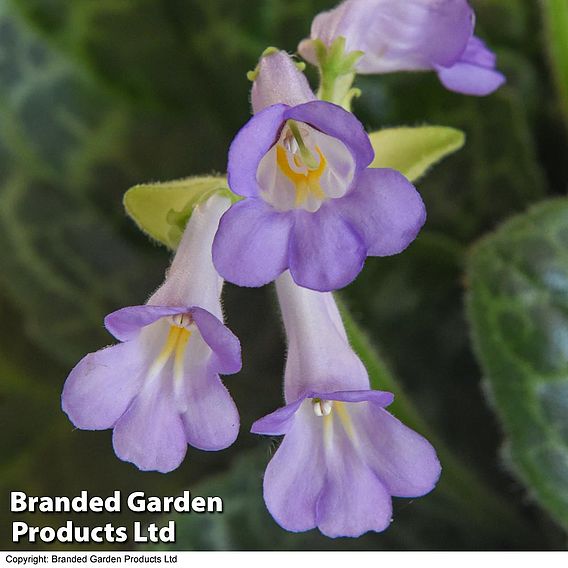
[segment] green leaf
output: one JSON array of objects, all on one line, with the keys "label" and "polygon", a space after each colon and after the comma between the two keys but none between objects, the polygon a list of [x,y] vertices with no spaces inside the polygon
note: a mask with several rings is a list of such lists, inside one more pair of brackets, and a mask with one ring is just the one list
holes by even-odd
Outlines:
[{"label": "green leaf", "polygon": [[[68,62],[52,51],[12,13],[11,3],[1,3],[0,8],[0,52],[11,54],[0,63],[0,246],[3,252],[0,276],[0,293],[18,312],[26,336],[47,353],[68,365],[109,339],[100,324],[103,315],[116,307],[141,300],[159,276],[158,264],[126,240],[115,220],[122,220],[119,204],[109,206],[131,182],[125,172],[133,169],[133,161],[127,152],[128,128],[137,128],[137,139],[148,137],[140,135],[143,122],[134,122],[125,108],[91,86]],[[105,203],[106,215],[96,206],[97,199]],[[5,320],[5,327],[14,326]]]},{"label": "green leaf", "polygon": [[383,129],[370,134],[370,139],[376,156],[370,167],[377,168],[392,168],[401,172],[411,181],[415,181],[424,175],[429,168],[447,156],[458,150],[464,145],[465,139],[464,133],[458,129],[438,126],[424,126],[422,127],[406,127]]},{"label": "green leaf", "polygon": [[564,0],[547,0],[540,3],[542,9],[544,25],[546,32],[549,57],[561,105],[567,121],[568,121],[568,3]]},{"label": "green leaf", "polygon": [[137,224],[141,230],[161,243],[172,249],[177,247],[184,228],[194,207],[211,196],[214,192],[224,191],[235,200],[235,196],[228,189],[225,175],[188,178],[169,182],[137,185],[126,192],[124,199],[124,205],[127,212]]},{"label": "green leaf", "polygon": [[510,466],[542,506],[546,508],[559,523],[568,529],[568,198],[546,201],[512,219],[476,246],[470,258],[468,307],[476,350],[485,374],[488,392],[506,435],[506,455]]}]

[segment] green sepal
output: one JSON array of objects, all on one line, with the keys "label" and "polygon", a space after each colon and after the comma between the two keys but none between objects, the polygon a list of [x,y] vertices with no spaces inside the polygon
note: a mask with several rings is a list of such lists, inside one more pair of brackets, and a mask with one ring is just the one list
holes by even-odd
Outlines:
[{"label": "green sepal", "polygon": [[133,187],[124,194],[124,205],[127,213],[144,233],[171,249],[176,249],[184,229],[195,207],[216,193],[221,193],[229,198],[234,202],[240,199],[228,189],[227,181],[225,176],[203,176],[150,184],[141,184]]},{"label": "green sepal", "polygon": [[[250,82],[254,82],[258,77],[260,61],[264,58],[272,55],[280,51],[277,47],[270,46],[265,49],[262,53],[259,59],[259,62],[254,69],[247,72],[246,77]],[[302,71],[305,69],[305,64],[301,63],[297,63],[296,65],[299,70]]]},{"label": "green sepal", "polygon": [[345,47],[345,38],[341,35],[328,47],[322,40],[316,39],[312,40],[315,53],[317,57],[319,66],[325,71],[337,76],[353,73],[355,69],[355,65],[364,53],[363,51],[354,51],[346,52]]},{"label": "green sepal", "polygon": [[405,127],[384,129],[374,132],[369,135],[375,153],[375,157],[370,167],[375,168],[391,168],[399,171],[411,181],[415,181],[422,177],[430,167],[462,147],[465,141],[465,136],[463,132],[454,128],[438,126],[423,126],[421,127]]},{"label": "green sepal", "polygon": [[320,86],[318,92],[318,98],[343,106],[346,110],[350,110],[350,104],[353,97],[359,95],[360,91],[350,89],[356,74],[355,66],[365,52],[359,51],[345,52],[345,37],[339,36],[329,47],[319,39],[312,40],[313,48],[317,58],[320,72]]}]

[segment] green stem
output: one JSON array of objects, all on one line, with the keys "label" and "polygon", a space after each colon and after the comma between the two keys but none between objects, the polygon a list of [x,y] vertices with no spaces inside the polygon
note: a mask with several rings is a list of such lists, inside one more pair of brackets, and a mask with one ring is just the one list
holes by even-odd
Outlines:
[{"label": "green stem", "polygon": [[552,69],[559,101],[565,119],[568,125],[568,3],[564,0],[541,0],[541,6],[549,56],[550,64]]},{"label": "green stem", "polygon": [[364,363],[369,374],[373,388],[391,391],[395,394],[395,400],[389,408],[395,415],[409,426],[428,438],[436,448],[440,460],[443,466],[442,478],[437,491],[439,495],[447,499],[448,503],[468,512],[470,518],[476,525],[487,528],[491,526],[495,531],[509,534],[513,532],[521,539],[528,543],[532,537],[532,533],[511,507],[501,496],[488,486],[469,468],[463,464],[443,442],[431,432],[418,411],[387,367],[377,354],[366,335],[354,320],[345,305],[336,293],[336,300],[339,306],[351,345]]},{"label": "green stem", "polygon": [[352,98],[360,93],[357,89],[352,89],[352,85],[355,78],[355,73],[342,74],[338,74],[328,70],[323,66],[320,70],[320,85],[318,91],[318,98],[341,106],[350,113],[351,109]]},{"label": "green stem", "polygon": [[351,88],[356,75],[355,68],[358,60],[364,53],[360,51],[345,52],[345,37],[339,37],[329,46],[318,40],[314,40],[314,48],[317,55],[320,78],[320,84],[318,90],[318,98],[341,106],[350,112],[352,98],[360,94],[360,90]]}]

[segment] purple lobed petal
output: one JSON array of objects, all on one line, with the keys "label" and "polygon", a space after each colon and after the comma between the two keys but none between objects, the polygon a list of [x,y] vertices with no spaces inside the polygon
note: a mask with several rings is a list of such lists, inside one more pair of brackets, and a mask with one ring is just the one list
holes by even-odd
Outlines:
[{"label": "purple lobed petal", "polygon": [[242,369],[241,352],[241,347],[238,338],[216,317],[206,310],[198,307],[192,307],[190,313],[203,339],[211,349],[215,357],[213,367],[215,371],[221,374],[233,374],[238,372]]},{"label": "purple lobed petal", "polygon": [[120,341],[129,341],[135,339],[139,334],[141,329],[155,322],[164,317],[180,314],[188,313],[192,308],[185,306],[166,306],[144,305],[124,307],[109,314],[105,317],[104,324],[106,328],[114,337]]},{"label": "purple lobed petal", "polygon": [[213,261],[219,273],[227,280],[241,286],[262,286],[272,281],[288,267],[288,246],[289,236],[293,222],[293,216],[289,213],[277,212],[262,200],[253,198],[236,203],[223,216],[213,243]]},{"label": "purple lobed petal", "polygon": [[268,465],[264,476],[263,487],[264,498],[268,509],[278,524],[287,530],[296,532],[309,530],[316,527],[316,503],[324,485],[326,468],[322,440],[321,424],[314,424],[309,412],[298,412],[286,436]]},{"label": "purple lobed petal", "polygon": [[372,402],[376,405],[382,408],[390,405],[394,399],[394,395],[388,391],[370,390],[350,390],[346,391],[338,391],[322,393],[313,393],[309,396],[313,398],[319,398],[323,400],[327,400],[336,401],[356,403],[361,402]]},{"label": "purple lobed petal", "polygon": [[297,400],[284,406],[256,421],[251,428],[251,432],[256,434],[276,436],[285,434],[290,430],[295,416],[301,405],[304,400],[318,398],[322,400],[326,400],[348,402],[356,403],[361,402],[372,402],[378,407],[382,408],[391,404],[394,399],[394,395],[388,391],[368,390],[352,390],[348,391],[320,392],[309,391],[300,396]]},{"label": "purple lobed petal", "polygon": [[144,353],[136,341],[111,346],[86,356],[74,367],[65,383],[62,395],[62,408],[76,427],[87,430],[101,430],[113,427],[117,421],[124,413],[140,389],[147,367],[147,363]]},{"label": "purple lobed petal", "polygon": [[371,256],[386,256],[396,254],[405,249],[416,237],[426,219],[426,210],[420,195],[409,181],[399,172],[389,169],[368,169],[359,176],[356,188],[349,194],[338,201],[337,207],[341,215],[348,220],[355,229],[360,232],[367,247],[367,254]]},{"label": "purple lobed petal", "polygon": [[503,74],[495,69],[496,61],[496,55],[488,49],[483,41],[475,36],[472,36],[460,60],[450,67],[437,67],[438,76],[443,85],[448,89],[459,93],[477,96],[485,96],[492,93],[504,84],[506,80]]},{"label": "purple lobed petal", "polygon": [[186,434],[182,420],[177,410],[173,390],[165,377],[165,384],[160,377],[156,377],[147,383],[128,409],[115,425],[113,433],[113,444],[116,455],[122,460],[131,462],[143,471],[158,471],[162,473],[167,473],[177,468],[184,459],[187,448]]},{"label": "purple lobed petal", "polygon": [[274,436],[287,434],[293,425],[295,415],[307,395],[305,395],[291,403],[254,422],[251,428],[251,432],[257,434]]},{"label": "purple lobed petal", "polygon": [[199,369],[193,369],[191,375],[185,378],[183,388],[183,394],[186,410],[181,415],[188,443],[199,449],[209,451],[215,451],[227,448],[234,443],[238,435],[239,429],[239,415],[235,404],[228,391],[217,374],[206,367]]},{"label": "purple lobed petal", "polygon": [[131,341],[136,338],[142,328],[156,322],[161,318],[179,314],[187,314],[192,316],[203,338],[215,354],[217,366],[217,371],[223,374],[232,374],[241,370],[241,360],[240,343],[237,337],[215,316],[208,311],[197,306],[178,307],[146,305],[125,307],[110,314],[105,318],[105,326],[119,341]]},{"label": "purple lobed petal", "polygon": [[287,109],[284,115],[285,119],[290,119],[309,124],[324,133],[338,139],[345,144],[355,159],[356,169],[355,176],[369,165],[374,157],[374,152],[368,136],[361,122],[351,113],[339,106],[332,103],[321,101],[313,101]]},{"label": "purple lobed petal", "polygon": [[419,497],[431,491],[438,481],[441,473],[441,465],[431,444],[423,437],[405,425],[378,405],[373,402],[366,405],[356,405],[353,410],[353,419],[366,460],[369,466],[381,480],[391,495],[401,497]]},{"label": "purple lobed petal", "polygon": [[300,286],[321,292],[340,289],[353,281],[362,269],[366,257],[367,249],[360,235],[349,222],[339,215],[333,203],[328,202],[323,204],[317,212],[313,213],[302,211],[295,211],[295,222],[290,238],[289,261],[290,272],[295,282]]},{"label": "purple lobed petal", "polygon": [[262,158],[277,140],[282,126],[285,121],[284,115],[288,107],[283,104],[277,104],[266,108],[253,116],[236,135],[229,148],[228,163],[228,185],[234,193],[247,197],[253,197],[258,195],[260,190],[256,179],[259,164]]},{"label": "purple lobed petal", "polygon": [[326,449],[326,476],[323,489],[318,498],[316,509],[316,523],[321,532],[330,538],[343,537],[358,537],[369,531],[382,532],[390,525],[392,514],[392,502],[391,497],[381,481],[368,466],[365,460],[366,456],[361,456],[355,449],[344,430],[337,428],[333,435],[333,447]]}]

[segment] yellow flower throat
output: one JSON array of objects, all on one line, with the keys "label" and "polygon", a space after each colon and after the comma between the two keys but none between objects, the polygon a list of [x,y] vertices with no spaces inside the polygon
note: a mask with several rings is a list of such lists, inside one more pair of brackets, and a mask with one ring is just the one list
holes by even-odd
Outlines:
[{"label": "yellow flower throat", "polygon": [[183,373],[184,353],[192,332],[184,327],[180,327],[175,325],[171,325],[167,339],[162,350],[152,365],[151,374],[156,374],[160,372],[173,354],[174,358],[174,375],[175,379],[182,379]]},{"label": "yellow flower throat", "polygon": [[[320,179],[326,167],[327,163],[325,158],[319,147],[315,147],[319,157],[319,163],[315,169],[307,168],[307,172],[298,172],[291,168],[286,151],[279,143],[276,150],[277,156],[277,164],[282,172],[294,185],[296,193],[295,198],[295,206],[299,207],[312,195],[316,198],[322,200],[326,197],[320,183]],[[296,167],[302,167],[302,161],[300,157],[296,155],[293,158]]]}]

